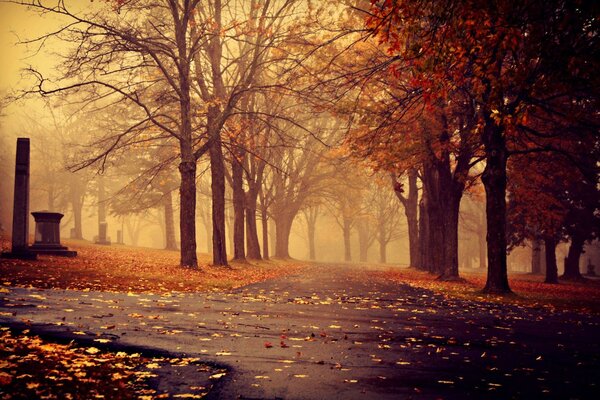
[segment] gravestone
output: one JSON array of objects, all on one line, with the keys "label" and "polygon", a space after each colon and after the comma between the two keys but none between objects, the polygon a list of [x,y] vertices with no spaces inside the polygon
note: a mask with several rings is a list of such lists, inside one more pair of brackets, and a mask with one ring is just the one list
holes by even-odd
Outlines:
[{"label": "gravestone", "polygon": [[69,257],[75,257],[78,253],[75,251],[71,251],[66,247],[61,245],[60,240],[60,221],[64,214],[54,212],[42,211],[37,212],[32,212],[36,223],[34,244],[29,248],[33,251],[38,254],[55,255]]},{"label": "gravestone", "polygon": [[95,244],[107,245],[111,245],[110,237],[107,236],[107,230],[108,230],[106,222],[100,222],[99,225],[99,234],[97,238],[96,239]]},{"label": "gravestone", "polygon": [[14,193],[13,214],[12,239],[12,247],[10,252],[1,253],[3,258],[27,259],[37,259],[36,253],[31,251],[28,244],[29,236],[29,192],[30,162],[30,143],[29,138],[17,138]]}]

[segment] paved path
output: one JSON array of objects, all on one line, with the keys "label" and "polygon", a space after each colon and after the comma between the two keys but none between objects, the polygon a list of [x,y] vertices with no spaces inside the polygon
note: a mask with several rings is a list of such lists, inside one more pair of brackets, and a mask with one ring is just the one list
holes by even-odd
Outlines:
[{"label": "paved path", "polygon": [[[191,356],[226,367],[228,372],[209,397],[221,399],[383,399],[548,398],[599,398],[600,372],[600,317],[581,314],[462,301],[450,301],[425,290],[382,282],[353,267],[322,264],[302,274],[252,285],[227,293],[174,294],[170,296],[9,288],[8,293],[0,293],[0,323],[7,325],[28,322],[34,332],[80,340],[102,337],[111,339],[109,346],[144,347]],[[194,386],[194,374],[179,378]]]}]

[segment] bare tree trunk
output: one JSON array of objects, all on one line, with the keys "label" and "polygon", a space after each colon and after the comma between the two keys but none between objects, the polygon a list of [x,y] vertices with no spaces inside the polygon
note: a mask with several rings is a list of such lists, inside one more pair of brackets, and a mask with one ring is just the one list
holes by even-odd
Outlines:
[{"label": "bare tree trunk", "polygon": [[226,237],[228,245],[228,248],[233,248],[234,246],[234,236],[233,232],[234,220],[233,209],[228,204],[225,209],[225,217]]},{"label": "bare tree trunk", "polygon": [[349,218],[343,217],[343,231],[344,253],[344,262],[352,262],[351,251],[351,244],[350,240],[351,236],[351,222],[352,222]]},{"label": "bare tree trunk", "polygon": [[511,293],[507,277],[506,232],[506,185],[507,179],[506,174],[507,152],[501,128],[487,115],[483,136],[486,155],[486,166],[482,176],[482,180],[486,193],[487,248],[488,262],[487,280],[483,292],[492,293]]},{"label": "bare tree trunk", "polygon": [[408,172],[408,194],[404,196],[403,191],[399,183],[397,183],[394,177],[394,189],[397,196],[402,203],[407,220],[409,243],[409,266],[420,269],[421,259],[419,232],[418,210],[419,206],[418,200],[417,173],[417,169],[410,169]]},{"label": "bare tree trunk", "polygon": [[83,240],[82,229],[82,213],[84,198],[81,187],[82,185],[78,182],[74,183],[70,186],[70,191],[71,203],[73,212],[74,228],[74,233],[73,238]]},{"label": "bare tree trunk", "polygon": [[262,235],[263,249],[263,260],[269,260],[270,255],[269,252],[269,228],[268,217],[266,207],[262,207],[261,210]]},{"label": "bare tree trunk", "polygon": [[106,221],[106,204],[104,180],[103,176],[98,176],[98,181],[97,179],[98,187],[97,199],[98,209],[98,226],[101,223]]},{"label": "bare tree trunk", "polygon": [[232,181],[234,225],[233,230],[233,236],[234,260],[245,260],[245,239],[244,235],[245,225],[245,195],[243,187],[243,167],[241,162],[237,158],[241,154],[235,154],[238,152],[232,152]]},{"label": "bare tree trunk", "polygon": [[383,263],[387,263],[386,253],[386,249],[387,245],[384,241],[382,243],[381,240],[379,244],[380,246],[380,253],[379,262],[385,264]]},{"label": "bare tree trunk", "polygon": [[554,238],[548,237],[544,239],[545,246],[546,262],[546,274],[545,283],[558,284],[558,271],[556,257],[556,252],[557,242]]},{"label": "bare tree trunk", "polygon": [[225,183],[224,164],[221,141],[219,132],[213,132],[211,136],[211,142],[209,149],[211,172],[212,205],[213,239],[213,265],[228,266],[226,247],[225,216]]},{"label": "bare tree trunk", "polygon": [[446,195],[446,206],[444,212],[444,222],[443,226],[444,232],[444,261],[442,273],[439,278],[443,280],[454,280],[459,278],[458,257],[458,231],[459,215],[460,201],[463,191],[463,187],[453,187],[452,193]]},{"label": "bare tree trunk", "polygon": [[368,256],[368,251],[370,243],[369,242],[369,233],[368,220],[363,218],[359,218],[357,222],[357,227],[359,243],[359,262],[367,262]]},{"label": "bare tree trunk", "polygon": [[195,182],[196,176],[196,161],[182,161],[179,166],[181,178],[180,189],[180,229],[181,251],[181,265],[185,267],[196,268],[197,263],[195,232],[195,214],[196,192],[196,186]]},{"label": "bare tree trunk", "polygon": [[531,272],[534,274],[542,274],[542,254],[541,249],[542,245],[540,240],[536,238],[532,240],[532,249]]},{"label": "bare tree trunk", "polygon": [[583,278],[581,274],[579,266],[581,254],[583,253],[584,240],[583,240],[578,235],[573,236],[569,247],[568,254],[565,260],[564,273],[562,278],[566,279],[575,280],[582,280]]},{"label": "bare tree trunk", "polygon": [[442,208],[442,201],[447,202],[447,199],[441,199],[442,194],[439,188],[440,186],[439,171],[430,163],[423,166],[422,174],[423,190],[423,204],[424,206],[422,214],[426,221],[426,234],[422,243],[426,248],[424,253],[428,262],[426,266],[428,271],[435,274],[442,274],[446,262],[445,255],[445,226],[444,211]]},{"label": "bare tree trunk", "polygon": [[275,224],[276,238],[275,257],[286,259],[286,258],[290,258],[289,251],[289,238],[293,221],[293,217],[287,214],[278,216],[275,220],[274,218]]},{"label": "bare tree trunk", "polygon": [[247,251],[247,256],[249,259],[260,260],[261,258],[260,248],[257,227],[256,219],[257,199],[257,195],[256,191],[250,190],[246,198],[246,229]]},{"label": "bare tree trunk", "polygon": [[172,196],[171,192],[169,192],[164,194],[164,215],[165,237],[165,249],[170,250],[177,250],[177,246],[175,234],[174,217],[173,205],[172,200]]},{"label": "bare tree trunk", "polygon": [[430,270],[432,264],[430,247],[429,246],[429,218],[426,205],[427,198],[425,188],[424,188],[423,192],[423,196],[419,205],[419,238],[420,260],[421,262],[419,268],[426,271]]},{"label": "bare tree trunk", "polygon": [[132,223],[132,218],[131,216],[125,219],[125,222],[131,242],[133,246],[138,246],[139,239],[141,231],[142,223],[141,219],[138,215]]}]

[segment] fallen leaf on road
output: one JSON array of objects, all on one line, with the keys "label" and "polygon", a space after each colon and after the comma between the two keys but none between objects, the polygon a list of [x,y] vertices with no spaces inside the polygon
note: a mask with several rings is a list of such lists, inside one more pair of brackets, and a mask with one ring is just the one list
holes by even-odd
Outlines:
[{"label": "fallen leaf on road", "polygon": [[99,353],[101,351],[97,348],[93,347],[90,347],[85,350],[86,353],[94,355],[95,354]]}]

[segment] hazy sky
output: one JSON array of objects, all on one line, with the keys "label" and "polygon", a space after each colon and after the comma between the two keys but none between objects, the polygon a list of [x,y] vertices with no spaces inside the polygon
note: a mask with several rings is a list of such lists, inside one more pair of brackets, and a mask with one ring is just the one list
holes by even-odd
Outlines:
[{"label": "hazy sky", "polygon": [[[22,69],[32,65],[46,73],[51,72],[56,63],[47,51],[35,53],[36,45],[17,44],[21,41],[34,38],[51,31],[60,25],[55,17],[46,15],[42,17],[22,6],[0,3],[0,96],[6,96],[29,87],[32,83],[23,78]],[[4,111],[5,117],[0,121],[3,128],[4,134],[22,136],[22,124],[21,119],[23,115],[35,115],[39,117],[45,113],[43,103],[36,98],[10,105]]]}]

